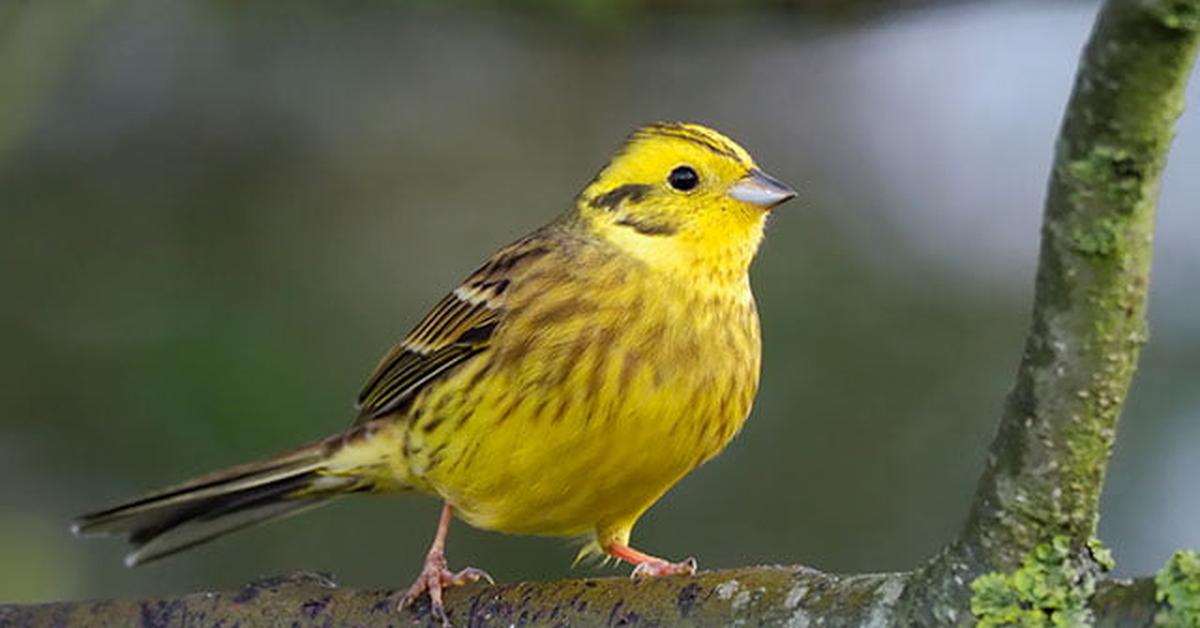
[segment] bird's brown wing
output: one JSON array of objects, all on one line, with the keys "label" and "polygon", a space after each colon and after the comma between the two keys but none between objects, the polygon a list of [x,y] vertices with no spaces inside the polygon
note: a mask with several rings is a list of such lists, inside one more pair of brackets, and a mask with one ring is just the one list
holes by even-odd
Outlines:
[{"label": "bird's brown wing", "polygon": [[393,412],[401,408],[426,386],[487,350],[492,336],[503,321],[507,293],[520,268],[549,252],[550,247],[536,234],[503,249],[451,293],[441,300],[405,338],[385,355],[357,398],[358,417],[356,425]]}]

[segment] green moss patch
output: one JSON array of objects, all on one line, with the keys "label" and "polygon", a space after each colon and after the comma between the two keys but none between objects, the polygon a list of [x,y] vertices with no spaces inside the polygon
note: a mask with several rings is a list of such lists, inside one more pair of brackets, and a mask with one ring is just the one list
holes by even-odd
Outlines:
[{"label": "green moss patch", "polygon": [[[1056,536],[1048,542],[1039,544],[1025,559],[1020,567],[1011,573],[990,572],[977,578],[972,582],[971,612],[978,618],[978,626],[982,628],[1005,626],[1044,627],[1071,627],[1091,625],[1093,617],[1087,605],[1095,590],[1094,568],[1073,556],[1069,539],[1064,536]],[[1112,564],[1111,555],[1097,541],[1089,542],[1089,551],[1099,565],[1107,570]]]},{"label": "green moss patch", "polygon": [[1072,245],[1076,251],[1084,255],[1102,257],[1108,257],[1117,252],[1120,234],[1118,221],[1108,218],[1102,218],[1091,223],[1085,227],[1076,227],[1071,234]]},{"label": "green moss patch", "polygon": [[1156,590],[1155,599],[1165,607],[1156,614],[1155,625],[1173,628],[1200,628],[1200,556],[1194,551],[1180,551],[1175,553],[1155,578]]},{"label": "green moss patch", "polygon": [[1195,2],[1188,0],[1143,0],[1143,6],[1161,20],[1163,24],[1172,29],[1192,31],[1200,31],[1200,11]]},{"label": "green moss patch", "polygon": [[1074,181],[1074,202],[1078,205],[1085,205],[1099,201],[1124,213],[1131,212],[1141,199],[1144,168],[1129,151],[1098,144],[1084,157],[1067,163],[1067,172]]}]

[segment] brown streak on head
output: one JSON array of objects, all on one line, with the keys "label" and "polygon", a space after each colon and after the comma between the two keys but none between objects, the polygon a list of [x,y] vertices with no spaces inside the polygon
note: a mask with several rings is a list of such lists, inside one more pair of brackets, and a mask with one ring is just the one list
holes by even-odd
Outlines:
[{"label": "brown streak on head", "polygon": [[642,128],[638,133],[648,135],[655,135],[683,140],[700,146],[714,153],[743,163],[741,156],[731,147],[711,136],[697,131],[683,124],[676,122],[657,122]]},{"label": "brown streak on head", "polygon": [[641,219],[637,219],[630,217],[624,217],[616,222],[616,225],[627,226],[644,235],[657,236],[662,236],[673,235],[679,231],[675,226],[662,223],[657,223]]},{"label": "brown streak on head", "polygon": [[588,203],[595,208],[603,208],[609,211],[613,211],[623,202],[627,200],[635,202],[640,201],[653,187],[647,184],[632,183],[623,185],[592,198]]}]

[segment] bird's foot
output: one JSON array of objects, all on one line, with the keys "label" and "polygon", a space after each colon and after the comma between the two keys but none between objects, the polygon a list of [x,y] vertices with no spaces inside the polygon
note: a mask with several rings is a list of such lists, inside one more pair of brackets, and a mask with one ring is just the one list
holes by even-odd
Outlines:
[{"label": "bird's foot", "polygon": [[444,555],[439,552],[430,552],[418,577],[402,598],[399,605],[401,610],[412,605],[427,591],[430,598],[430,615],[444,626],[449,627],[450,623],[444,608],[442,593],[446,587],[463,585],[485,579],[490,584],[495,584],[493,578],[482,570],[470,567],[454,572],[448,569]]},{"label": "bird's foot", "polygon": [[621,543],[611,543],[606,545],[604,550],[608,555],[631,564],[634,568],[634,573],[630,574],[630,578],[654,578],[661,575],[696,575],[696,557],[675,563],[663,560],[657,556],[651,556]]},{"label": "bird's foot", "polygon": [[698,566],[695,558],[690,557],[677,563],[672,563],[661,559],[648,560],[637,565],[631,573],[631,578],[637,579],[642,578],[675,575],[694,575],[697,571]]},{"label": "bird's foot", "polygon": [[605,552],[611,556],[635,566],[631,574],[633,579],[674,575],[694,575],[698,569],[696,559],[690,557],[678,563],[673,563],[635,549],[629,546],[620,543],[612,542],[605,546]]}]

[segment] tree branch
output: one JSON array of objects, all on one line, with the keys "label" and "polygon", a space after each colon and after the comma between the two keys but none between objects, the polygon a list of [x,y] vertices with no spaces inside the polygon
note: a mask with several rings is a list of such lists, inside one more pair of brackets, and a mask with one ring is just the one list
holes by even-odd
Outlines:
[{"label": "tree branch", "polygon": [[1145,316],[1158,188],[1176,121],[1183,109],[1183,95],[1200,42],[1200,0],[1108,0],[1103,6],[1083,55],[1058,140],[1044,212],[1032,321],[1014,388],[1010,393],[964,528],[958,538],[916,573],[902,603],[905,615],[915,622],[953,623],[968,606],[974,579],[987,571],[1013,571],[1039,544],[1061,535],[1069,539],[1077,560],[1094,572],[1101,571],[1088,547],[1098,519],[1098,504],[1119,418],[1146,334]]},{"label": "tree branch", "polygon": [[[835,576],[800,567],[759,567],[701,573],[694,577],[674,577],[637,581],[625,577],[455,588],[446,592],[446,607],[455,626],[547,626],[776,625],[803,626],[820,624],[828,627],[894,624],[893,610],[907,579],[907,574]],[[286,621],[294,626],[385,625],[398,620],[440,627],[428,614],[428,600],[398,614],[396,608],[399,592],[344,590],[325,577],[308,573],[250,583],[240,590],[138,600],[0,606],[0,626],[43,628],[67,626],[111,626],[139,624],[146,628],[173,626],[242,626],[274,625]],[[1156,610],[1153,581],[1141,580],[1131,583],[1109,583],[1096,595],[1094,608],[1101,625],[1148,625]]]},{"label": "tree branch", "polygon": [[[1058,143],[1045,209],[1032,324],[1014,388],[1009,397],[962,539],[987,567],[1011,568],[1040,541],[1053,534],[1066,534],[1080,547],[1095,533],[1099,498],[1119,416],[1146,336],[1145,315],[1158,187],[1176,119],[1183,110],[1183,94],[1198,45],[1196,29],[1179,28],[1166,7],[1186,16],[1186,3],[1119,1],[1106,2],[1083,56]],[[1190,2],[1193,17],[1200,11],[1200,3]]]},{"label": "tree branch", "polygon": [[[836,576],[800,567],[759,567],[643,581],[622,578],[470,587],[447,592],[447,608],[460,625],[728,625],[737,623],[840,626],[972,623],[972,584],[982,573],[1025,570],[1085,593],[1083,610],[1102,625],[1149,625],[1158,607],[1153,580],[1095,582],[1100,569],[1089,542],[1095,531],[1098,501],[1119,415],[1145,338],[1145,312],[1156,198],[1174,123],[1182,108],[1182,95],[1200,39],[1200,0],[1108,0],[1102,10],[1084,55],[1060,136],[1045,209],[1033,317],[1015,387],[1009,397],[964,529],[939,555],[913,573]],[[253,583],[239,591],[143,600],[0,606],[0,626],[142,625],[253,625],[294,621],[301,625],[388,623],[397,615],[388,593],[345,590],[318,576],[298,576]],[[989,580],[1003,602],[1003,576]],[[427,606],[408,611],[428,621]],[[1018,598],[1017,611],[1028,612],[1028,603]],[[1050,547],[1031,563],[1037,548]]]}]

